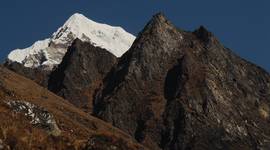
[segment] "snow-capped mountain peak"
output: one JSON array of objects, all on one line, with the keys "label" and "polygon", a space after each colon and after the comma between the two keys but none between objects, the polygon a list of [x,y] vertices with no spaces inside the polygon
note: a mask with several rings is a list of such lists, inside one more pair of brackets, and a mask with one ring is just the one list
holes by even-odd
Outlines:
[{"label": "snow-capped mountain peak", "polygon": [[8,56],[8,61],[21,63],[26,67],[34,67],[32,68],[40,67],[44,67],[49,70],[60,63],[62,59],[68,48],[77,37],[83,41],[89,42],[94,46],[103,48],[107,50],[116,56],[119,57],[129,49],[136,37],[127,32],[121,27],[116,27],[105,24],[99,23],[89,19],[83,15],[78,13],[75,13],[66,21],[62,27],[61,27],[53,34],[51,38],[36,42],[31,47],[23,49],[17,49],[12,51]]},{"label": "snow-capped mountain peak", "polygon": [[93,21],[89,19],[83,15],[78,13],[76,13],[70,17],[61,28],[59,28],[57,32],[53,34],[53,36],[52,41],[56,44],[65,44],[71,40],[73,41],[74,39],[69,37],[75,37],[81,39],[81,40],[91,42],[93,45],[104,48],[118,57],[120,57],[131,45],[135,39],[135,37],[120,27],[115,27],[105,24],[98,23]]}]

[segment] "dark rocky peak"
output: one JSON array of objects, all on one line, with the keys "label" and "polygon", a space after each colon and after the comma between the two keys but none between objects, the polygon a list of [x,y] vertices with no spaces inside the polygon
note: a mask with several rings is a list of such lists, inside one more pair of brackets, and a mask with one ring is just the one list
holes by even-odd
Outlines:
[{"label": "dark rocky peak", "polygon": [[157,13],[159,14],[154,15],[151,20],[150,20],[142,31],[143,32],[140,32],[138,37],[136,41],[134,42],[135,44],[133,45],[139,45],[135,43],[138,43],[143,42],[147,43],[150,40],[154,42],[163,41],[167,39],[173,40],[178,40],[183,38],[181,34],[179,33],[177,29],[162,13]]},{"label": "dark rocky peak", "polygon": [[153,16],[152,21],[156,19],[157,20],[164,20],[168,21],[166,18],[164,13],[163,12],[159,12],[154,15]]},{"label": "dark rocky peak", "polygon": [[154,26],[159,24],[160,25],[164,24],[168,24],[172,25],[166,17],[162,12],[158,12],[160,13],[155,14],[149,22],[148,25]]},{"label": "dark rocky peak", "polygon": [[102,84],[102,80],[116,62],[117,58],[112,54],[106,50],[92,45],[89,43],[76,39],[68,50],[61,63],[56,70],[51,73],[48,84],[48,89],[62,97],[68,100],[73,104],[90,112],[92,111],[92,99],[96,89]]},{"label": "dark rocky peak", "polygon": [[[159,77],[160,78],[159,74],[164,74],[169,66],[175,63],[183,56],[185,49],[182,44],[184,44],[183,39],[183,34],[171,23],[167,19],[162,13],[157,13],[159,14],[154,15],[151,20],[147,23],[145,27],[133,44],[129,51],[124,54],[119,60],[117,65],[107,76],[105,83],[107,86],[103,89],[103,93],[107,93],[117,88],[123,82],[132,78],[139,79],[143,81],[151,80],[155,77],[157,81]],[[139,84],[143,83],[138,81]],[[173,57],[175,59],[169,59]]]},{"label": "dark rocky peak", "polygon": [[[126,63],[126,59],[132,57],[135,62],[144,60],[146,61],[142,62],[141,63],[141,64],[145,64],[147,65],[155,63],[155,57],[164,56],[164,60],[165,59],[167,55],[172,55],[176,50],[178,48],[184,43],[183,41],[185,32],[179,32],[179,30],[161,13],[155,14],[152,18],[146,25],[133,44],[129,51],[124,55],[121,58],[119,63]],[[156,48],[154,47],[159,47],[161,48]]]},{"label": "dark rocky peak", "polygon": [[[270,85],[270,78],[269,74],[250,63],[240,58],[220,44],[213,34],[202,27],[192,33],[177,30],[163,15],[158,14],[148,23],[131,48],[120,60],[118,64],[106,78],[104,85],[95,99],[94,114],[100,118],[109,122],[133,136],[138,141],[152,149],[176,150],[211,149],[269,149],[270,145],[270,131],[269,127],[270,113],[269,93]],[[262,130],[266,136],[261,133]]]}]

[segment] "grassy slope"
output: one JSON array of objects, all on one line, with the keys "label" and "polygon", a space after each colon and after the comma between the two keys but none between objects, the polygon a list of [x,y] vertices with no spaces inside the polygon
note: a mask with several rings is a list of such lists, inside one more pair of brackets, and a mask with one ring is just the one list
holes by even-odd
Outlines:
[{"label": "grassy slope", "polygon": [[[70,104],[65,100],[59,97],[38,85],[32,81],[16,74],[0,66],[0,145],[2,140],[5,146],[16,149],[81,149],[86,144],[87,140],[91,137],[96,140],[94,147],[97,149],[101,149],[113,146],[112,149],[134,149],[143,149],[143,147],[135,142],[131,137],[120,130],[111,126],[111,125],[87,114]],[[42,107],[43,107],[53,114],[59,127],[62,131],[61,135],[56,137],[48,134],[46,131],[40,128],[33,127],[29,122],[26,117],[19,113],[16,113],[9,109],[4,102],[11,100],[26,101]],[[102,139],[106,139],[103,142]],[[101,140],[97,139],[101,138]]]}]

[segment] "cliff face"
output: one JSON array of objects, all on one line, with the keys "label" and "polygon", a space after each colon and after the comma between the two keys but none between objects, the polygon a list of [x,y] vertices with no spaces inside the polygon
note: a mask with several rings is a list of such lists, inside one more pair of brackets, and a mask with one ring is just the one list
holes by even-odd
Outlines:
[{"label": "cliff face", "polygon": [[117,65],[107,76],[103,87],[96,96],[94,106],[94,114],[104,120],[110,122],[115,126],[134,136],[136,140],[153,149],[166,149],[170,150],[191,149],[270,149],[270,140],[269,118],[270,94],[270,75],[262,69],[242,59],[220,44],[214,36],[203,27],[193,32],[187,32],[179,30],[170,23],[162,14],[158,14],[151,20],[140,34],[133,45],[130,50],[121,57]]},{"label": "cliff face", "polygon": [[68,100],[73,104],[88,111],[92,112],[92,100],[96,90],[102,83],[104,77],[110,70],[117,60],[117,58],[106,50],[101,48],[95,47],[88,43],[80,41],[81,40],[77,39],[73,43],[71,47],[69,48],[67,53],[64,57],[63,60],[56,70],[51,73],[49,78],[48,85],[48,89],[53,92],[62,97]]}]

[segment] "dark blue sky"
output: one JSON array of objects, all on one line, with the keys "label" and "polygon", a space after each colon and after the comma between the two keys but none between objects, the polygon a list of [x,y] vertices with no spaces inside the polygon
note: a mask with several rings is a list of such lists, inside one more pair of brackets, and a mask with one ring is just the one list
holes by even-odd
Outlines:
[{"label": "dark blue sky", "polygon": [[1,20],[0,25],[0,57],[2,61],[5,58],[9,51],[16,48],[24,48],[30,46],[34,41],[48,37],[62,25],[69,16],[76,12],[81,13],[93,20],[113,25],[120,25],[128,31],[136,35],[145,25],[152,15],[160,11],[164,12],[167,17],[177,26],[186,30],[193,30],[200,25],[204,25],[220,39],[226,47],[230,48],[239,55],[257,64],[270,71],[270,50],[268,45],[270,44],[270,0],[228,0],[224,1],[212,0],[124,0],[1,0],[0,5],[0,16]]}]

